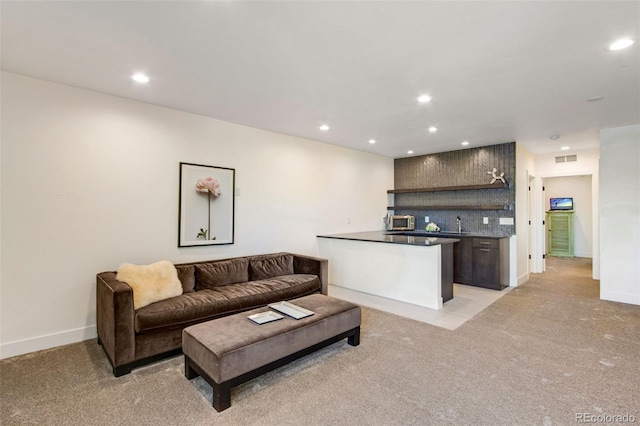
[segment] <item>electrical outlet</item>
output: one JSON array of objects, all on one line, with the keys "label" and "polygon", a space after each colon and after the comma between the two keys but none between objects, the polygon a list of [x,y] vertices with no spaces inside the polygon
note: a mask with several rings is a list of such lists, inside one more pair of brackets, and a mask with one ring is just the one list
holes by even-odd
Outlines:
[{"label": "electrical outlet", "polygon": [[350,224],[351,222],[351,218],[349,217],[347,217],[347,224]]},{"label": "electrical outlet", "polygon": [[487,217],[483,217],[483,224],[487,225],[488,223],[489,225],[489,218]]},{"label": "electrical outlet", "polygon": [[429,222],[429,216],[425,216],[425,224],[428,224]]}]

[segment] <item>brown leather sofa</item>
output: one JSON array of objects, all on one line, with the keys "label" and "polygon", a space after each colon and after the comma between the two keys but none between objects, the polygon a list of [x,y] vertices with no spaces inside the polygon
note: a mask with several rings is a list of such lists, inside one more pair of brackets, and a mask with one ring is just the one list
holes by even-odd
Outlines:
[{"label": "brown leather sofa", "polygon": [[130,373],[132,368],[181,352],[182,330],[191,325],[270,304],[279,301],[292,299],[315,293],[327,294],[328,260],[290,253],[269,254],[180,264],[175,265],[184,290],[182,295],[157,302],[134,310],[132,287],[116,279],[116,271],[97,273],[97,320],[98,342],[103,348],[113,367],[113,373],[116,377]]}]

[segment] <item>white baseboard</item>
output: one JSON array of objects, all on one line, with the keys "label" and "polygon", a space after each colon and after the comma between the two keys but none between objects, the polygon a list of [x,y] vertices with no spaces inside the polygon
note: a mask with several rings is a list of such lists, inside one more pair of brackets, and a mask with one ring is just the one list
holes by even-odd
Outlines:
[{"label": "white baseboard", "polygon": [[526,273],[524,274],[518,278],[517,282],[517,286],[521,285],[525,283],[529,280],[529,273]]},{"label": "white baseboard", "polygon": [[575,257],[584,258],[591,258],[593,257],[591,252],[589,251],[581,252],[579,251],[575,251],[574,254]]},{"label": "white baseboard", "polygon": [[602,291],[601,289],[600,295],[600,299],[610,301],[623,303],[636,305],[640,305],[640,294],[628,293],[618,292]]},{"label": "white baseboard", "polygon": [[66,331],[37,337],[28,339],[0,344],[0,359],[2,359],[46,349],[91,339],[97,337],[97,327],[95,325]]}]

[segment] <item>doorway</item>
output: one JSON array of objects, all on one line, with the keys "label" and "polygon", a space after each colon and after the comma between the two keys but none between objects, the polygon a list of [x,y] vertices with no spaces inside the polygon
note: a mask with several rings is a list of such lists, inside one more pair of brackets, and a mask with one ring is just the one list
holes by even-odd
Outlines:
[{"label": "doorway", "polygon": [[[591,175],[575,175],[577,176],[549,177],[543,179],[545,210],[549,211],[550,199],[555,198],[571,198],[573,201],[572,239],[573,253],[575,257],[584,258],[593,258],[593,243],[592,188]],[[549,220],[545,220],[545,239],[548,239],[551,229]],[[545,247],[549,247],[547,240]],[[549,249],[545,252],[550,255]]]},{"label": "doorway", "polygon": [[546,211],[549,210],[549,199],[553,197],[569,197],[573,195],[576,220],[575,227],[577,232],[574,238],[575,256],[581,258],[590,258],[592,266],[592,279],[599,279],[599,225],[597,172],[566,175],[551,175],[533,179],[532,189],[534,193],[529,196],[539,201],[537,213],[541,219],[534,221],[534,228],[532,232],[536,241],[534,255],[541,262],[532,264],[532,272],[543,272],[546,268],[544,260],[546,256],[546,247],[547,229],[544,223]]}]

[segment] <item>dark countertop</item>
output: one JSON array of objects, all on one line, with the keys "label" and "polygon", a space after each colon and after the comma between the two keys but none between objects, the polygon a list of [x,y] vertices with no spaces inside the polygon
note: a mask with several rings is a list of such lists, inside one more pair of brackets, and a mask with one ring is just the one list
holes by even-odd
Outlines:
[{"label": "dark countertop", "polygon": [[436,236],[426,235],[423,231],[422,235],[414,235],[409,232],[404,232],[370,231],[365,232],[347,233],[341,234],[319,235],[317,237],[322,238],[343,239],[348,240],[374,242],[411,245],[418,246],[431,246],[447,244],[451,244],[461,241],[455,236],[444,238]]},{"label": "dark countertop", "polygon": [[506,235],[484,234],[480,233],[464,232],[460,233],[447,231],[442,232],[430,232],[422,230],[417,230],[413,231],[381,231],[389,234],[398,235],[421,236],[435,237],[444,238],[467,238],[471,237],[476,238],[488,238],[497,239],[508,238],[511,236],[504,234]]}]

